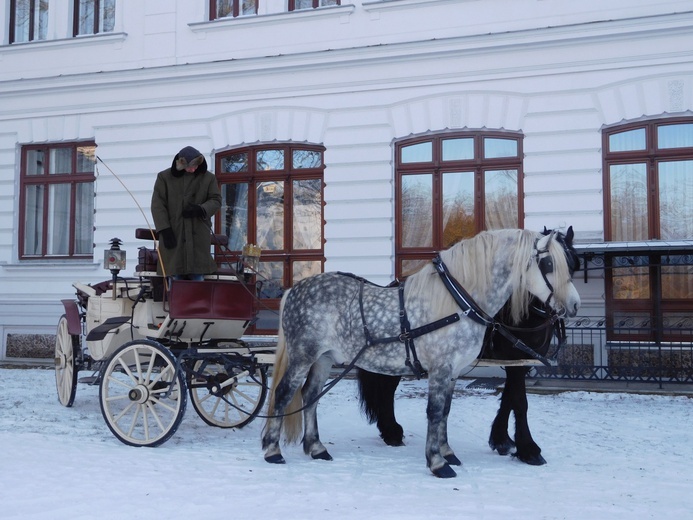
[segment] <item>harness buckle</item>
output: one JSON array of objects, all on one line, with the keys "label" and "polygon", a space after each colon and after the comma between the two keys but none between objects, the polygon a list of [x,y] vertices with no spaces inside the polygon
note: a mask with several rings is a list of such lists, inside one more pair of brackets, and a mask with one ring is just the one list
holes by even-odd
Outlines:
[{"label": "harness buckle", "polygon": [[404,343],[410,339],[410,335],[408,331],[406,332],[402,332],[398,337],[400,342]]}]

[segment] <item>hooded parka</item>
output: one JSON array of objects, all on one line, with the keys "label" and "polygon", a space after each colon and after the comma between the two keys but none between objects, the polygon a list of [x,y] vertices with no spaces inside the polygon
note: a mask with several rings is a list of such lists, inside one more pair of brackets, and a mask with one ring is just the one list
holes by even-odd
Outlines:
[{"label": "hooded parka", "polygon": [[[151,204],[151,210],[156,230],[159,235],[159,273],[167,276],[215,273],[217,267],[210,253],[212,228],[211,217],[221,208],[221,194],[215,176],[207,170],[207,163],[201,153],[192,147],[185,147],[174,157],[171,167],[158,173],[153,192]],[[168,229],[172,230],[176,242],[174,247],[167,249],[160,235]],[[188,214],[196,205],[202,209],[200,216],[182,216],[186,209]],[[185,167],[196,167],[194,173],[185,172]]]}]

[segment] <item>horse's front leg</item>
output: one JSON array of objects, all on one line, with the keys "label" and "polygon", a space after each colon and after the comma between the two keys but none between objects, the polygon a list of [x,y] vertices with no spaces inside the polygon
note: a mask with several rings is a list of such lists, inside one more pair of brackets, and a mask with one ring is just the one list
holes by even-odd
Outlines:
[{"label": "horse's front leg", "polygon": [[303,448],[305,453],[310,455],[313,459],[328,460],[332,460],[331,456],[320,440],[319,435],[317,417],[317,397],[321,391],[328,377],[333,363],[331,358],[324,354],[312,367],[302,390],[303,402],[307,404],[304,410],[304,427]]},{"label": "horse's front leg", "polygon": [[514,378],[510,376],[510,371],[515,369],[509,366],[506,370],[506,379],[500,400],[500,406],[492,425],[488,443],[492,450],[497,450],[499,455],[507,455],[513,451],[515,447],[515,443],[510,437],[508,433],[508,427],[510,414],[513,408],[512,400],[512,396],[517,393],[517,389],[513,387],[516,383]]},{"label": "horse's front leg", "polygon": [[429,374],[429,380],[427,414],[428,426],[426,444],[426,459],[429,468],[435,476],[442,478],[456,477],[456,473],[450,466],[450,462],[445,458],[451,456],[459,462],[447,443],[447,417],[449,412],[455,380],[452,378],[450,370],[444,370]]},{"label": "horse's front leg", "polygon": [[527,414],[528,406],[525,377],[528,370],[523,367],[509,367],[507,370],[507,378],[508,382],[512,381],[513,394],[512,403],[516,426],[515,431],[515,442],[517,449],[514,456],[523,462],[532,465],[542,465],[547,463],[541,453],[541,449],[536,443],[532,437],[528,424]]}]

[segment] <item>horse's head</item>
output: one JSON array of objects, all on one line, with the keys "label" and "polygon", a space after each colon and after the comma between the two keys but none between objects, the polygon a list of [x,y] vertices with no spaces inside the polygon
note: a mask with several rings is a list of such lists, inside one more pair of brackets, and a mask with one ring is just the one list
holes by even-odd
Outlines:
[{"label": "horse's head", "polygon": [[571,226],[565,235],[557,231],[550,231],[546,230],[536,238],[533,255],[526,274],[527,286],[529,292],[561,315],[572,317],[576,315],[580,306],[580,298],[572,280],[573,273],[579,269],[579,259],[577,253],[572,245],[573,231]]}]

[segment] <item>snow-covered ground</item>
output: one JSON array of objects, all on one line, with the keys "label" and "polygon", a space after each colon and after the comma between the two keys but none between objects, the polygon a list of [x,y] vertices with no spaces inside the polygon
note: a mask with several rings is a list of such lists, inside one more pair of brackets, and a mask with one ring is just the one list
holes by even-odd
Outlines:
[{"label": "snow-covered ground", "polygon": [[321,438],[335,459],[331,462],[310,460],[297,445],[284,447],[285,465],[266,464],[259,442],[263,421],[258,419],[239,431],[207,427],[189,405],[181,427],[168,442],[157,448],[133,448],[120,443],[109,431],[100,413],[97,387],[79,384],[74,407],[65,409],[57,401],[53,371],[40,369],[0,369],[0,519],[214,519],[241,518],[321,520],[334,518],[413,519],[457,518],[530,520],[553,519],[599,519],[620,520],[690,518],[693,510],[693,442],[693,402],[689,397],[577,392],[529,396],[531,429],[549,464],[535,468],[492,452],[486,442],[498,405],[498,397],[491,392],[466,390],[460,381],[449,420],[449,441],[463,462],[455,479],[436,479],[426,467],[424,456],[425,431],[425,381],[404,382],[398,392],[396,412],[406,431],[406,447],[387,447],[359,413],[355,381],[342,381],[319,402]]}]

